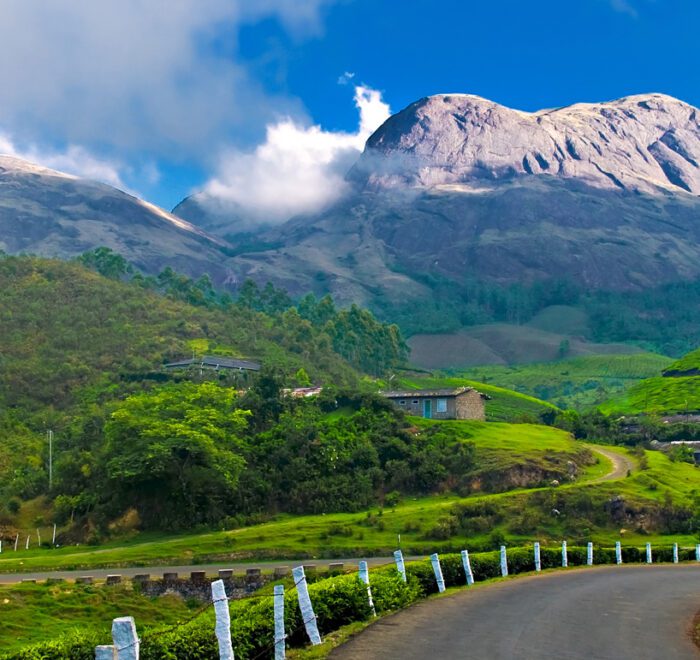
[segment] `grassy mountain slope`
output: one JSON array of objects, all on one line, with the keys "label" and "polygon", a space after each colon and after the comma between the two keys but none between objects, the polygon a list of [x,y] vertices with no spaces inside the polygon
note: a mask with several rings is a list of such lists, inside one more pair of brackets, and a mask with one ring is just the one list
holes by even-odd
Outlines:
[{"label": "grassy mountain slope", "polygon": [[[557,360],[564,356],[583,356],[595,354],[631,354],[641,352],[639,347],[617,343],[597,343],[581,339],[582,335],[574,335],[567,332],[566,319],[552,318],[557,315],[545,313],[532,320],[541,325],[513,325],[502,323],[479,325],[462,329],[458,332],[445,334],[418,334],[411,337],[408,342],[412,349],[411,362],[419,367],[429,369],[458,369],[482,365],[497,364],[506,365]],[[545,329],[541,326],[557,327],[557,330]],[[575,317],[573,322],[579,323]]]},{"label": "grassy mountain slope", "polygon": [[479,366],[462,372],[465,377],[506,388],[550,402],[560,407],[582,409],[592,407],[614,396],[619,396],[644,379],[654,376],[671,363],[671,359],[653,353],[639,353],[630,355],[600,355],[584,356],[551,362],[504,366]]},{"label": "grassy mountain slope", "polygon": [[663,369],[664,376],[651,377],[641,381],[622,394],[603,403],[600,407],[601,412],[614,415],[657,414],[670,414],[700,411],[700,375],[695,371],[700,364],[700,350],[696,350],[669,365]]}]

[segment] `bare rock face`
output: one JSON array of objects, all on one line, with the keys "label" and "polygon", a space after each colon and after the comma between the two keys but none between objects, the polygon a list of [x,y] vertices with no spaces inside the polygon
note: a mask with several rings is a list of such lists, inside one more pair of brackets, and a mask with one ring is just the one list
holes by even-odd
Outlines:
[{"label": "bare rock face", "polygon": [[388,119],[369,139],[364,152],[349,174],[355,191],[321,214],[293,219],[268,233],[263,241],[283,247],[237,256],[236,271],[263,281],[270,279],[298,292],[331,290],[342,302],[359,301],[370,305],[379,298],[395,301],[432,295],[425,285],[427,280],[459,283],[475,277],[501,283],[526,283],[553,278],[568,280],[592,289],[641,289],[675,281],[700,278],[700,110],[668,96],[652,94],[596,104],[583,104],[532,113],[517,111],[471,95],[439,95],[420,100]]},{"label": "bare rock face", "polygon": [[0,249],[8,253],[28,252],[43,256],[63,258],[72,257],[99,246],[110,247],[146,272],[157,272],[166,266],[194,276],[208,273],[221,284],[229,275],[222,250],[227,245],[187,222],[151,204],[109,186],[58,172],[9,156],[0,156]]},{"label": "bare rock face", "polygon": [[465,186],[475,188],[482,184],[532,175],[541,175],[576,180],[594,187],[652,193],[667,191],[700,195],[700,115],[696,108],[668,96],[652,94],[624,98],[614,102],[593,104],[578,104],[558,109],[529,113],[510,109],[478,97],[469,95],[446,95],[424,98],[392,117],[369,138],[363,155],[350,176],[359,183],[375,190],[399,187]]}]

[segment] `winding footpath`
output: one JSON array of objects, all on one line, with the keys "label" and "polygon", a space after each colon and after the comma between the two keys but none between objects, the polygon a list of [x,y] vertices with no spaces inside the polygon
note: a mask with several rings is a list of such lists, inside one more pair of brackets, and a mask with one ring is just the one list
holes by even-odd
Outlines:
[{"label": "winding footpath", "polygon": [[329,655],[334,660],[422,660],[429,658],[446,660],[698,660],[700,653],[689,637],[693,616],[700,607],[700,564],[683,565],[631,566],[563,570],[464,590],[454,595],[425,601],[399,613],[379,620]]}]

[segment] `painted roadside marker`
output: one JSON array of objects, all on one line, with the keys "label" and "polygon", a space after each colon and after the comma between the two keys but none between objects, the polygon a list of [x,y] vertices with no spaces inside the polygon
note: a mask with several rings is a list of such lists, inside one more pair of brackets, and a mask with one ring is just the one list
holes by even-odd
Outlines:
[{"label": "painted roadside marker", "polygon": [[359,562],[359,577],[362,582],[367,586],[368,602],[374,616],[376,616],[376,612],[372,596],[370,585],[368,567],[367,562],[363,560]]},{"label": "painted roadside marker", "polygon": [[565,567],[564,568],[568,567],[568,561],[567,542],[563,540],[562,545],[562,567]]},{"label": "painted roadside marker", "polygon": [[651,564],[653,560],[652,557],[652,552],[651,543],[647,542],[646,545],[646,562],[647,564]]},{"label": "painted roadside marker", "polygon": [[274,588],[274,634],[275,660],[284,660],[286,652],[286,637],[284,623],[284,585],[276,585]]},{"label": "painted roadside marker", "polygon": [[673,563],[678,563],[679,561],[678,544],[674,542],[673,547]]},{"label": "painted roadside marker", "polygon": [[587,565],[592,567],[593,563],[593,543],[588,541],[587,546]]},{"label": "painted roadside marker", "polygon": [[405,566],[402,551],[398,550],[394,552],[394,556],[396,564],[397,569],[402,578],[404,582],[408,582],[407,581]]},{"label": "painted roadside marker", "polygon": [[622,562],[621,542],[617,541],[615,547],[616,558],[616,562],[618,565],[623,563]]},{"label": "painted roadside marker", "polygon": [[474,578],[472,570],[468,550],[462,550],[461,554],[463,566],[466,578],[466,582],[468,586],[474,585]]},{"label": "painted roadside marker", "polygon": [[137,635],[134,618],[129,616],[127,617],[114,618],[112,626],[112,636],[116,653],[117,660],[139,660],[140,650],[140,641]]},{"label": "painted roadside marker", "polygon": [[430,555],[430,558],[435,576],[439,593],[443,593],[445,590],[445,583],[439,559],[439,555],[436,553]]},{"label": "painted roadside marker", "polygon": [[502,545],[500,548],[500,565],[502,577],[508,576],[507,553],[506,546]]},{"label": "painted roadside marker", "polygon": [[696,561],[700,562],[700,544],[696,544],[696,551],[695,549],[696,557]]},{"label": "painted roadside marker", "polygon": [[321,645],[321,639],[316,618],[309,595],[307,583],[303,566],[293,568],[293,576],[295,585],[297,590],[298,600],[303,622],[312,645]]},{"label": "painted roadside marker", "polygon": [[229,604],[223,580],[218,580],[211,583],[212,596],[215,612],[216,621],[215,626],[215,633],[218,641],[219,655],[220,660],[234,660],[234,655],[232,646]]},{"label": "painted roadside marker", "polygon": [[541,556],[540,543],[535,541],[534,546],[534,556],[535,568],[536,572],[541,572]]}]

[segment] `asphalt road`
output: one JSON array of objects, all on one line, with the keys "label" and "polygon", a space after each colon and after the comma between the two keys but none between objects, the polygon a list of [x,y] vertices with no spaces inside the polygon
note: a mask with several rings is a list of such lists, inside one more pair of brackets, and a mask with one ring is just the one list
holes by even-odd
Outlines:
[{"label": "asphalt road", "polygon": [[692,618],[700,608],[700,564],[675,566],[604,567],[593,569],[574,569],[496,583],[462,591],[455,595],[423,602],[395,615],[381,619],[331,654],[332,660],[450,660],[454,659],[501,660],[698,660],[700,653],[689,637]]}]

